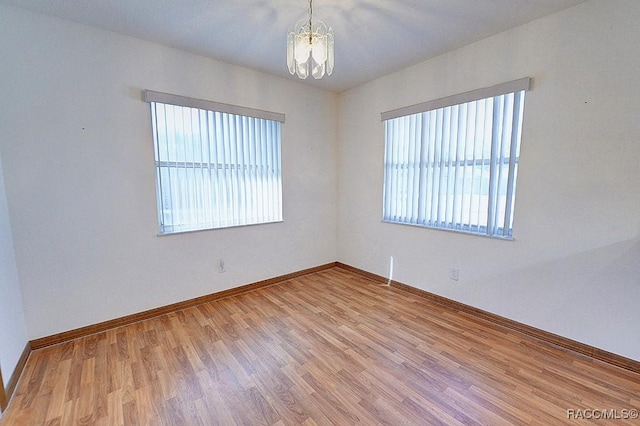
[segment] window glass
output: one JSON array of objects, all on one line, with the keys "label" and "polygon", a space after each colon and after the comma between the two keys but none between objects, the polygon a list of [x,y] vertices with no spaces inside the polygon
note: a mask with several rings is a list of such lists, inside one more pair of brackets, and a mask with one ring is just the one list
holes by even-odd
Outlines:
[{"label": "window glass", "polygon": [[203,109],[155,102],[150,102],[151,107],[156,173],[159,234],[247,225],[282,221],[281,148],[281,123],[277,121]]},{"label": "window glass", "polygon": [[525,90],[443,107],[385,120],[385,144],[383,214],[383,221],[480,234],[503,238],[513,238],[513,212],[519,157]]}]

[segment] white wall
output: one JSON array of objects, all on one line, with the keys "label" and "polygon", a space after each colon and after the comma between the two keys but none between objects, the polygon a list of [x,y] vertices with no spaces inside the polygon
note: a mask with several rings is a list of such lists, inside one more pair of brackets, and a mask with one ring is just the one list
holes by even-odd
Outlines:
[{"label": "white wall", "polygon": [[[430,292],[640,361],[640,123],[640,54],[640,2],[633,0],[594,0],[387,76],[341,94],[339,117],[339,261],[386,277],[390,255],[395,257],[394,279]],[[383,129],[381,112],[520,78],[533,76],[533,89],[527,93],[514,223],[515,241],[503,241],[399,225],[381,223],[383,166]],[[447,278],[451,266],[460,268],[460,279],[456,282]]]},{"label": "white wall", "polygon": [[15,259],[13,242],[8,212],[1,159],[0,157],[0,366],[4,383],[0,383],[0,386],[6,387],[11,376],[28,341],[26,325],[23,308],[23,304]]},{"label": "white wall", "polygon": [[[188,53],[109,32],[0,5],[0,94],[0,151],[4,165],[6,190],[30,340],[334,261],[337,257],[336,209],[337,189],[337,95]],[[153,158],[149,106],[141,101],[143,88],[287,114],[282,133],[284,223],[158,237]],[[218,274],[215,261],[224,257],[228,272]]]}]

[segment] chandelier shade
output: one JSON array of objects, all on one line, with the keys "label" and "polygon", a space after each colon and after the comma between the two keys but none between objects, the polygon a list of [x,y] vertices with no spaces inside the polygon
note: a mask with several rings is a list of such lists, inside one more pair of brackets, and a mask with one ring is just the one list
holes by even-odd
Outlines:
[{"label": "chandelier shade", "polygon": [[331,76],[334,66],[334,40],[333,29],[321,21],[312,21],[312,3],[310,0],[309,5],[309,18],[298,21],[293,28],[288,32],[287,41],[287,64],[290,74],[296,74],[300,79],[305,79],[311,74],[316,80],[321,78],[326,74]]}]

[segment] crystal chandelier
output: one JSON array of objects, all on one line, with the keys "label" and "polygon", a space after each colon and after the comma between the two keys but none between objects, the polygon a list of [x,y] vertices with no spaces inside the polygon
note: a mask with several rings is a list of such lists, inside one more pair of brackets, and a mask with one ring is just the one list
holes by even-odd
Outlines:
[{"label": "crystal chandelier", "polygon": [[309,17],[307,21],[303,19],[297,22],[293,29],[289,31],[287,39],[287,63],[289,71],[292,75],[295,74],[302,79],[306,79],[310,73],[316,79],[322,78],[326,74],[331,76],[334,65],[334,41],[333,30],[330,26],[328,29],[324,22],[320,21],[312,21],[312,0],[309,0]]}]

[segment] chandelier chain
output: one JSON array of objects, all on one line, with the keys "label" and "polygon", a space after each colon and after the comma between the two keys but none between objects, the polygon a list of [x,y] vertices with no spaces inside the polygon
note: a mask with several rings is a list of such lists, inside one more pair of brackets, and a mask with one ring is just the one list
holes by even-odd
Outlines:
[{"label": "chandelier chain", "polygon": [[313,38],[312,19],[313,10],[312,7],[312,0],[309,0],[309,43],[312,44]]}]

